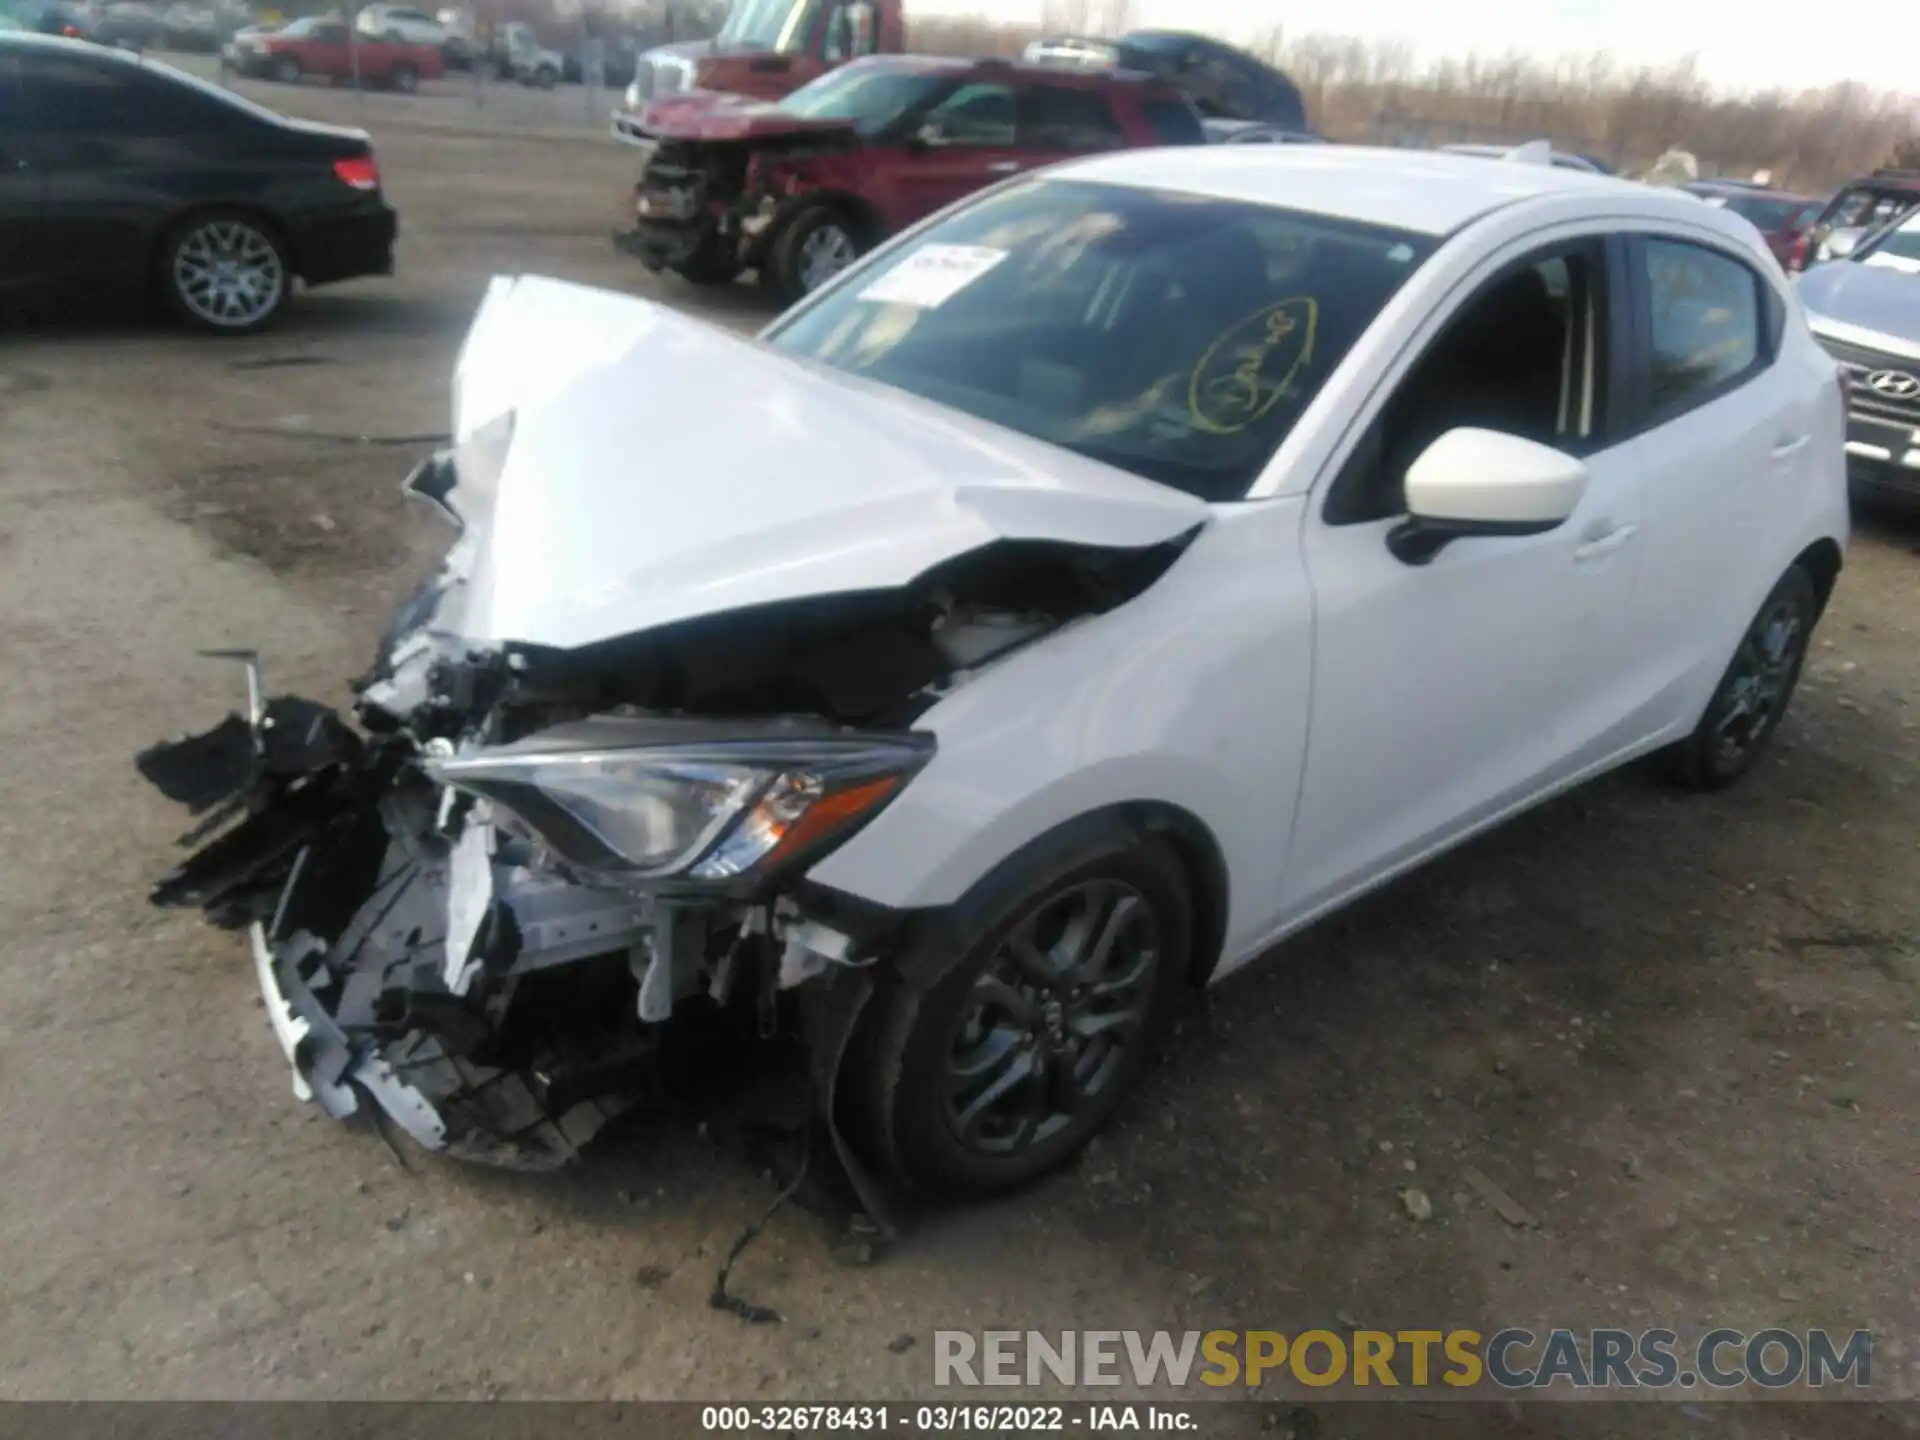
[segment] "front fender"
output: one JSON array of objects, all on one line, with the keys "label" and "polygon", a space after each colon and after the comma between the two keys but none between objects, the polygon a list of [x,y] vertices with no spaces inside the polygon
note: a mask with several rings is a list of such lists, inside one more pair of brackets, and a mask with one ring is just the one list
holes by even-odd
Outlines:
[{"label": "front fender", "polygon": [[967,680],[923,716],[917,726],[937,736],[936,756],[874,821],[815,867],[810,879],[894,910],[937,908],[955,903],[1009,855],[1084,814],[1133,806],[1163,806],[1192,817],[1219,849],[1228,895],[1221,973],[1252,953],[1276,912],[1305,752],[1311,686],[1312,610],[1304,573],[1296,558],[1300,502],[1275,501],[1218,516],[1156,585],[1115,610],[1071,624]]}]

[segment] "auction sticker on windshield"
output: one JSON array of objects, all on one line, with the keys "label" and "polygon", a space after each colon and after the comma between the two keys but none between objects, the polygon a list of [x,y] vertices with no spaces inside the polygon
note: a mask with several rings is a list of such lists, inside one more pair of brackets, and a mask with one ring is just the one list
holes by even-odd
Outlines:
[{"label": "auction sticker on windshield", "polygon": [[1006,258],[1007,251],[981,246],[949,244],[929,244],[920,248],[860,293],[860,301],[903,304],[925,309],[937,308]]}]

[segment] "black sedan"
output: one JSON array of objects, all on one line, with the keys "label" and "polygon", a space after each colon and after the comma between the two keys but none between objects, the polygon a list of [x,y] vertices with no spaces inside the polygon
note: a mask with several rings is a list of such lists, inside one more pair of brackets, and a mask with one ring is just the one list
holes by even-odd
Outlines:
[{"label": "black sedan", "polygon": [[234,334],[257,330],[281,309],[297,280],[308,286],[390,272],[398,220],[383,196],[370,139],[361,131],[291,120],[162,65],[76,41],[0,32],[0,290],[155,293],[186,321],[203,329]]}]

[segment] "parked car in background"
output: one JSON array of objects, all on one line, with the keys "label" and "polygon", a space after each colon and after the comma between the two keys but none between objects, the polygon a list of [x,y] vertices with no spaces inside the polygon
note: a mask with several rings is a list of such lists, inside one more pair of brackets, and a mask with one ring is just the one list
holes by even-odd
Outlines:
[{"label": "parked car in background", "polygon": [[222,18],[219,9],[212,5],[178,3],[169,5],[159,12],[164,47],[175,51],[210,54],[217,53],[222,45]]},{"label": "parked car in background", "polygon": [[159,14],[151,5],[135,0],[121,0],[101,11],[88,31],[87,38],[98,44],[137,51],[157,48],[165,38],[165,28]]},{"label": "parked car in background", "polygon": [[1790,267],[1796,270],[1846,256],[1863,236],[1920,202],[1920,171],[1884,168],[1848,183],[1835,192],[1797,245]]},{"label": "parked car in background", "polygon": [[397,218],[382,196],[379,169],[365,132],[289,119],[168,67],[83,42],[15,34],[0,37],[0,76],[16,111],[0,138],[0,286],[160,296],[183,320],[206,330],[237,334],[260,328],[279,312],[298,281],[310,286],[391,272]]},{"label": "parked car in background", "polygon": [[913,56],[875,56],[852,62],[773,104],[731,96],[699,95],[656,101],[638,122],[622,115],[614,123],[648,155],[635,197],[635,226],[618,243],[653,269],[669,269],[697,283],[724,283],[753,268],[768,291],[787,303],[809,293],[890,235],[972,191],[1028,169],[1089,152],[1138,146],[1205,143],[1198,116],[1181,92],[1133,72]]},{"label": "parked car in background", "polygon": [[1843,257],[1818,266],[1798,277],[1798,293],[1816,335],[1842,366],[1849,392],[1849,421],[1846,447],[1851,485],[1862,498],[1896,498],[1909,503],[1920,502],[1920,204],[1883,226]]},{"label": "parked car in background", "polygon": [[[1518,151],[1527,148],[1489,144],[1462,143],[1440,146],[1441,153],[1488,159],[1504,159],[1517,158]],[[1592,161],[1582,156],[1550,149],[1547,154],[1548,163],[1555,167],[1595,174],[1603,173]],[[1535,145],[1542,142],[1528,142]]]},{"label": "parked car in background", "polygon": [[1326,144],[1324,137],[1305,131],[1297,130],[1261,121],[1206,118],[1203,122],[1204,135],[1209,143],[1225,144]]},{"label": "parked car in background", "polygon": [[1261,120],[1295,132],[1309,130],[1302,94],[1292,80],[1279,69],[1212,37],[1170,30],[1136,30],[1115,38],[1074,36],[1046,37],[1027,45],[1023,58],[1031,62],[1102,68],[1124,68],[1147,74],[1185,93],[1205,118]]},{"label": "parked car in background", "polygon": [[565,60],[561,52],[542,46],[531,24],[516,21],[501,26],[496,33],[492,55],[497,79],[512,80],[539,89],[553,89],[563,77]]},{"label": "parked car in background", "polygon": [[10,21],[9,30],[73,38],[87,38],[93,20],[84,6],[63,0],[0,0],[0,13]]},{"label": "parked car in background", "polygon": [[[292,695],[137,760],[161,791],[229,824],[150,891],[246,935],[254,974],[300,1093],[342,1119],[377,1107],[424,1147],[500,1165],[557,1165],[646,1092],[649,1060],[719,1016],[722,1036],[783,1035],[803,1050],[814,1115],[837,1149],[933,1201],[1009,1190],[1060,1167],[1117,1114],[1188,997],[1398,876],[1581,783],[1649,754],[1682,786],[1715,791],[1752,772],[1779,727],[1842,563],[1848,523],[1835,373],[1751,226],[1680,196],[1554,169],[1338,146],[1249,156],[1203,145],[1083,157],[988,190],[871,257],[749,339],[647,299],[530,276],[496,279],[459,353],[450,445],[410,482],[460,530],[439,572],[393,620],[348,718]],[[1539,916],[1580,943],[1583,916]]]},{"label": "parked car in background", "polygon": [[422,9],[400,5],[375,4],[363,7],[354,18],[355,28],[363,35],[400,43],[431,46],[444,49],[450,37],[448,30],[435,16]]},{"label": "parked car in background", "polygon": [[1748,183],[1707,180],[1689,183],[1680,188],[1755,224],[1784,268],[1788,267],[1807,232],[1823,209],[1823,202],[1815,198],[1774,190]]},{"label": "parked car in background", "polygon": [[277,30],[237,36],[225,52],[228,64],[239,73],[293,84],[312,77],[336,83],[356,81],[366,86],[412,94],[422,80],[436,79],[443,73],[444,59],[441,47],[352,36],[345,22],[308,16],[290,22]]}]

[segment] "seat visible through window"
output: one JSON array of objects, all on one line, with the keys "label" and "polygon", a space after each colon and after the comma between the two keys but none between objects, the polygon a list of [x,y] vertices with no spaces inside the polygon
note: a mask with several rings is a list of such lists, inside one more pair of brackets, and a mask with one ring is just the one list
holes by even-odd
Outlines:
[{"label": "seat visible through window", "polygon": [[1584,432],[1587,412],[1584,333],[1587,299],[1583,266],[1557,258],[1517,270],[1496,281],[1469,304],[1417,363],[1375,423],[1329,503],[1328,519],[1337,524],[1384,518],[1404,513],[1404,476],[1410,464],[1443,433],[1461,427],[1485,428],[1553,445],[1568,444]]}]

